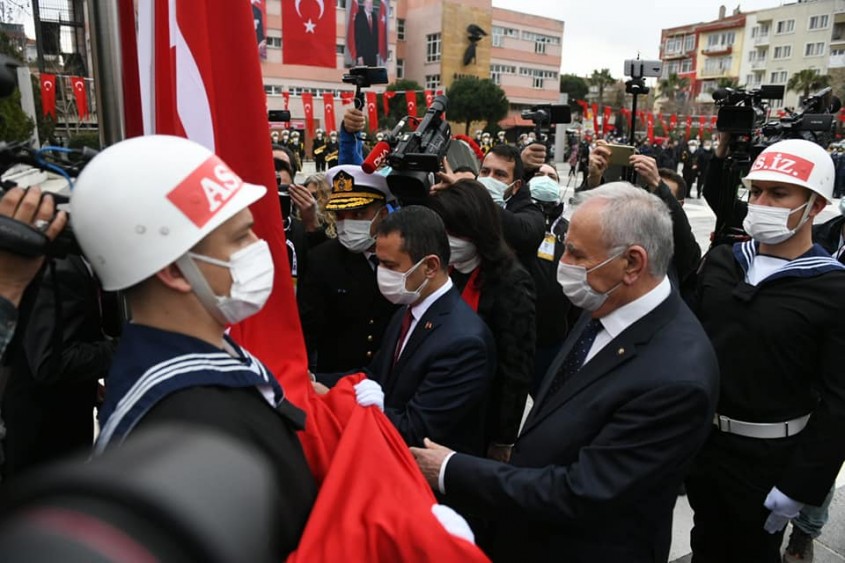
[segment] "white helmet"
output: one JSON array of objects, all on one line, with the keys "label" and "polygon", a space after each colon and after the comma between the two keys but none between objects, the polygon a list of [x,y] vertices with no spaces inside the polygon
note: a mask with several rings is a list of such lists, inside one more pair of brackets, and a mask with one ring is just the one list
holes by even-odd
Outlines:
[{"label": "white helmet", "polygon": [[832,201],[835,173],[835,168],[831,156],[820,146],[810,141],[799,139],[791,139],[778,142],[764,149],[753,163],[749,174],[742,179],[745,186],[750,189],[752,181],[773,181],[802,186],[826,199],[828,203]]},{"label": "white helmet", "polygon": [[72,194],[70,207],[75,236],[106,290],[121,290],[141,282],[177,259],[224,222],[263,196],[266,187],[245,183],[218,157],[201,145],[180,137],[154,135],[133,138],[116,144],[102,151],[85,168],[79,176]]}]

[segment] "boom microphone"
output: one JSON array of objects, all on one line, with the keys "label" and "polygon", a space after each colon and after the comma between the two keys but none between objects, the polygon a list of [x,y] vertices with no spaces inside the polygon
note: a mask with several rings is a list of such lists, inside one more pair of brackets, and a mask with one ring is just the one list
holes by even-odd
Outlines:
[{"label": "boom microphone", "polygon": [[387,157],[390,153],[390,145],[384,141],[379,141],[369,153],[366,159],[362,162],[361,167],[364,172],[368,174],[372,174],[385,162]]}]

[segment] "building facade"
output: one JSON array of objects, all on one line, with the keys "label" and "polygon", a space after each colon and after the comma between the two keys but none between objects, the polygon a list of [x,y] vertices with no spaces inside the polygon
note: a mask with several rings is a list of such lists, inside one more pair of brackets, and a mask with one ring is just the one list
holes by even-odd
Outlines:
[{"label": "building facade", "polygon": [[[388,0],[388,56],[385,64],[390,82],[400,79],[414,80],[427,90],[446,90],[456,78],[468,75],[491,79],[502,87],[511,103],[511,115],[501,124],[505,127],[524,125],[518,117],[519,110],[536,104],[557,102],[559,95],[559,79],[564,25],[562,21],[493,8],[490,0]],[[284,109],[284,93],[288,94],[293,128],[304,129],[304,109],[296,98],[306,91],[314,94],[314,115],[317,126],[328,130],[337,129],[343,111],[335,111],[337,124],[323,123],[323,104],[321,94],[332,92],[338,108],[340,92],[353,90],[340,80],[345,71],[344,54],[346,50],[347,24],[352,0],[336,0],[336,68],[283,64],[283,51],[287,47],[282,33],[281,0],[266,0],[267,15],[265,25],[267,52],[262,68],[269,109]],[[486,33],[474,45],[474,52],[470,52],[470,26],[476,26]],[[374,86],[371,90],[381,93],[385,86]]]}]

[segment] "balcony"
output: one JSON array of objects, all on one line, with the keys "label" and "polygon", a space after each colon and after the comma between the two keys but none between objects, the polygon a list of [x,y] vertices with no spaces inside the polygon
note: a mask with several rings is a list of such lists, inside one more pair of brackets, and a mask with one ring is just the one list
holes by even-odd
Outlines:
[{"label": "balcony", "polygon": [[845,55],[837,55],[831,56],[829,58],[828,68],[845,68]]},{"label": "balcony", "polygon": [[715,45],[713,46],[708,46],[704,48],[703,53],[708,56],[723,55],[727,55],[732,53],[732,45]]},{"label": "balcony", "polygon": [[695,99],[695,103],[713,103],[714,101],[712,96],[712,92],[701,92]]},{"label": "balcony", "polygon": [[763,60],[759,60],[751,61],[750,63],[750,67],[752,70],[759,71],[764,70],[767,62],[764,58]]},{"label": "balcony", "polygon": [[831,38],[831,44],[845,42],[845,24],[841,23],[834,24],[834,26]]},{"label": "balcony", "polygon": [[726,77],[730,71],[730,69],[709,69],[703,68],[700,73],[701,78],[715,79],[716,78]]},{"label": "balcony", "polygon": [[670,60],[682,58],[687,54],[683,51],[676,51],[668,52],[669,51],[665,52],[663,56],[663,60]]},{"label": "balcony", "polygon": [[754,45],[757,46],[764,46],[769,44],[770,40],[770,35],[768,34],[764,34],[766,35],[758,35],[758,36],[754,38]]}]

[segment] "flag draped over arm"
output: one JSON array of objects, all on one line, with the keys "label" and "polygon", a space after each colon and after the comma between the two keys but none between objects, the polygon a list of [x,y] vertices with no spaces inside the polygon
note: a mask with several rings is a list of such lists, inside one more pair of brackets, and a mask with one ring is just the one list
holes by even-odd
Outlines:
[{"label": "flag draped over arm", "polygon": [[[275,267],[274,290],[262,311],[230,329],[232,336],[270,368],[285,389],[286,397],[306,411],[306,429],[299,435],[309,464],[321,489],[297,552],[290,557],[292,561],[324,562],[347,561],[436,561],[440,563],[486,561],[484,554],[472,544],[448,534],[430,513],[434,498],[397,431],[379,410],[357,406],[351,380],[343,381],[325,397],[315,394],[307,370],[307,358],[293,291],[279,201],[274,188],[251,207],[256,234],[270,245]],[[267,186],[276,185],[259,59],[255,47],[254,23],[249,2],[225,2],[210,10],[206,0],[139,0],[138,60],[150,60],[153,72],[140,71],[141,90],[153,94],[142,99],[147,133],[173,134],[187,137],[215,151],[245,181]],[[294,0],[283,0],[283,16],[293,9]],[[301,12],[306,15],[306,3],[313,12],[318,3],[302,1]],[[332,5],[331,20],[334,31],[334,2],[325,2],[326,14]]]}]

